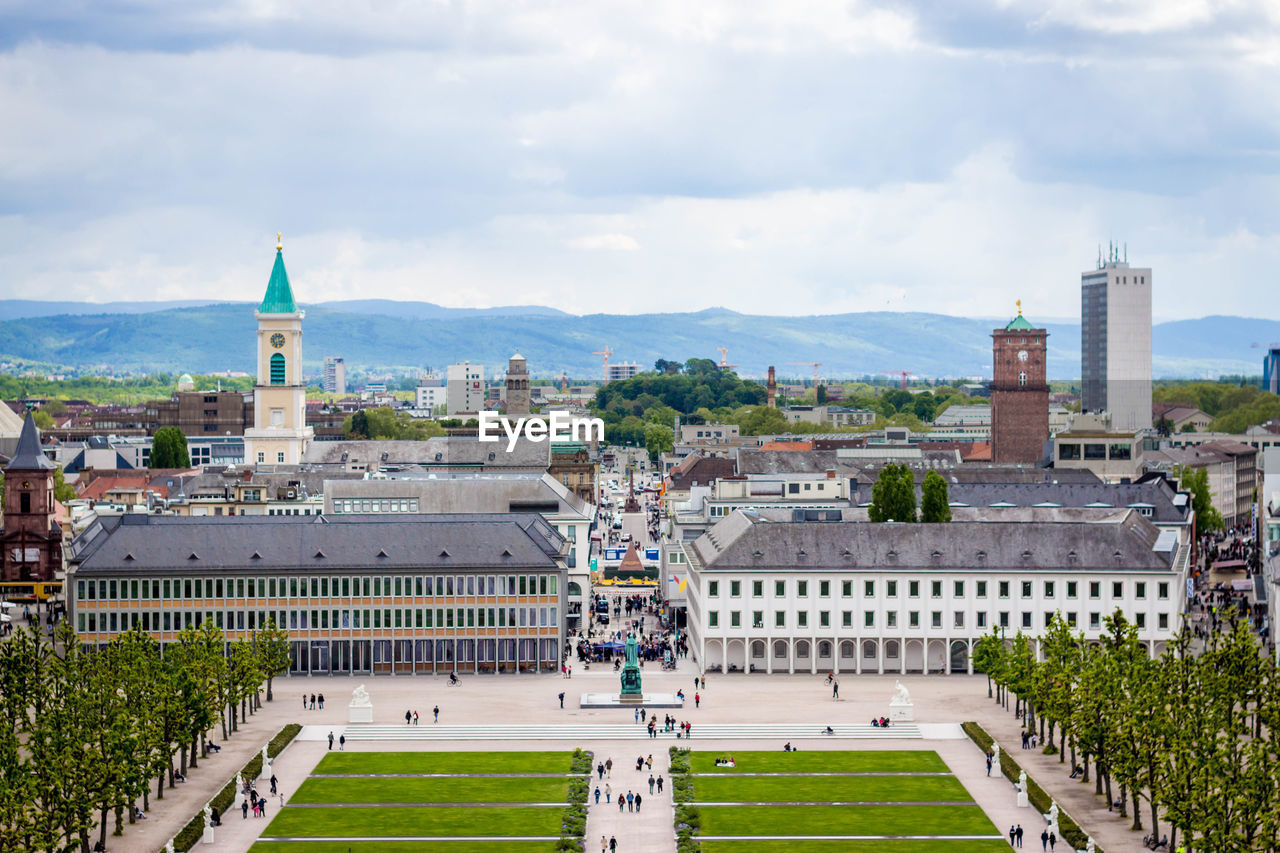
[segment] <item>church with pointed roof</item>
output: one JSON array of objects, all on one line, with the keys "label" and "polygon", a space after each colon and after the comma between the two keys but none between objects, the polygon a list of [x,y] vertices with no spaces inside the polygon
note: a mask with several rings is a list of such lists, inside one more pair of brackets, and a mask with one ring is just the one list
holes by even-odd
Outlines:
[{"label": "church with pointed roof", "polygon": [[62,568],[62,531],[56,520],[54,492],[56,465],[45,456],[32,414],[27,414],[15,453],[4,469],[4,527],[0,539],[0,577],[5,581],[51,581]]},{"label": "church with pointed roof", "polygon": [[276,255],[264,298],[255,313],[258,325],[257,338],[257,379],[254,389],[254,427],[245,431],[245,462],[252,465],[299,465],[314,436],[314,430],[305,423],[305,384],[302,373],[302,324],[305,314],[296,304],[283,259],[281,235],[277,235]]}]

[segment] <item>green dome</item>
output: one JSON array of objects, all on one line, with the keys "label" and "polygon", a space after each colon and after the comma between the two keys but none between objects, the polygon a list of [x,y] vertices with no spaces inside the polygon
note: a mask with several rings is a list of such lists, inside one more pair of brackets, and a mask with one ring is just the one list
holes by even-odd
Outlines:
[{"label": "green dome", "polygon": [[1035,327],[1031,324],[1019,313],[1004,329],[1014,331],[1021,331],[1034,330]]}]

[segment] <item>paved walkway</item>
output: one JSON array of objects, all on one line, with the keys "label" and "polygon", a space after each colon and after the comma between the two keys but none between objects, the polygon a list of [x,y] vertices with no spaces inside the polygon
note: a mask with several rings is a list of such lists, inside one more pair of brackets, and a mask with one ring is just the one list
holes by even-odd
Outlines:
[{"label": "paved walkway", "polygon": [[[844,676],[841,701],[833,701],[823,675],[712,674],[710,685],[702,689],[702,708],[685,708],[675,716],[692,721],[695,749],[704,726],[791,724],[811,727],[864,726],[871,718],[886,714],[896,678],[910,689],[923,739],[882,741],[838,738],[805,739],[802,749],[935,749],[1002,830],[1019,821],[1036,841],[1043,822],[1031,809],[1017,809],[1012,785],[1006,780],[987,779],[981,752],[968,740],[935,740],[929,725],[976,719],[1028,767],[1028,771],[1085,827],[1108,853],[1140,852],[1141,834],[1128,832],[1128,823],[1108,813],[1091,788],[1069,780],[1054,758],[1018,749],[1017,720],[986,697],[986,679],[980,676]],[[520,674],[464,677],[459,687],[445,687],[446,679],[422,676],[341,678],[284,678],[277,680],[277,698],[227,742],[221,755],[211,758],[160,803],[153,799],[150,820],[127,828],[123,838],[107,837],[111,853],[155,853],[283,723],[299,722],[316,727],[322,737],[347,727],[347,698],[358,684],[364,684],[373,701],[375,725],[402,728],[405,709],[418,710],[427,729],[433,705],[441,707],[441,725],[532,725],[601,724],[628,729],[629,710],[560,708],[556,694],[614,690],[617,676],[610,671],[590,671],[566,680],[554,675]],[[647,744],[640,738],[617,741],[584,737],[570,742],[456,741],[348,742],[347,750],[444,751],[460,750],[590,748],[615,758],[614,774],[626,773],[626,756],[652,752],[666,775],[668,738]],[[610,819],[623,850],[671,850],[670,790],[661,799],[645,797],[641,821],[613,815]],[[295,742],[277,762],[276,771],[287,799],[327,751],[327,740]],[[228,816],[215,844],[197,846],[198,853],[244,853],[270,821],[233,815]],[[692,689],[692,675],[645,670],[645,688],[667,692]],[[780,749],[785,740],[765,735],[752,738],[714,740],[716,749]],[[324,692],[329,701],[324,712],[300,709],[301,693]],[[660,821],[654,816],[658,837],[646,836],[651,808],[668,810]],[[593,853],[600,840],[593,814],[587,851]],[[280,809],[277,798],[269,815]]]},{"label": "paved walkway", "polygon": [[[594,851],[602,836],[606,839],[616,836],[618,853],[669,853],[675,850],[675,844],[669,766],[668,743],[650,750],[633,743],[599,742],[589,746],[595,753],[597,763],[613,758],[612,772],[601,782],[593,781],[591,791],[598,785],[602,792],[600,804],[596,806],[593,793],[589,798],[588,818],[586,832],[586,851]],[[617,803],[629,791],[641,794],[643,800],[640,812],[619,811]],[[648,780],[651,772],[654,777],[662,776],[664,781],[663,794],[649,793]],[[638,755],[653,756],[653,770],[637,771],[635,759]],[[611,785],[613,802],[605,804],[604,783]]]}]

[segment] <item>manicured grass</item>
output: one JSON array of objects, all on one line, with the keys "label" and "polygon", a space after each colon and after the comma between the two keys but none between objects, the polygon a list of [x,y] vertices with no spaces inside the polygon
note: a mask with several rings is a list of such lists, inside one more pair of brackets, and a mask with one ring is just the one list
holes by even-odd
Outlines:
[{"label": "manicured grass", "polygon": [[963,835],[1000,834],[980,808],[973,806],[864,806],[855,808],[832,806],[698,806],[702,819],[702,836],[773,836],[779,834],[876,835]]},{"label": "manicured grass", "polygon": [[[729,752],[697,751],[692,754],[691,770],[695,773],[763,773],[774,772],[797,773],[870,772],[950,772],[936,752],[926,750],[872,751],[807,751],[787,752],[777,751],[737,751]],[[715,767],[714,760],[732,754],[736,767]]]},{"label": "manicured grass", "polygon": [[572,755],[570,752],[332,752],[325,755],[313,773],[318,774],[348,773],[355,774],[381,774],[408,773],[445,774],[498,773],[516,774],[527,773],[570,773]]},{"label": "manicured grass", "polygon": [[[425,848],[423,842],[388,841],[384,842],[361,841],[357,842],[292,842],[257,842],[250,849],[250,853],[349,853],[357,849],[362,853],[419,853]],[[442,841],[431,844],[433,849],[442,853],[551,853],[555,847],[555,842],[506,841],[498,842],[468,841],[446,842]]]},{"label": "manicured grass", "polygon": [[[701,841],[702,853],[996,853],[1009,850],[1004,840],[880,840],[840,841],[834,840],[812,841],[778,840],[721,841],[715,840]],[[253,853],[259,853],[255,847]]]},{"label": "manicured grass", "polygon": [[413,777],[376,777],[372,778],[308,778],[290,800],[299,803],[412,803],[416,802],[479,803],[560,803],[566,800],[569,778],[522,777],[499,777],[477,778],[457,777],[435,778]]},{"label": "manicured grass", "polygon": [[964,786],[953,776],[868,776],[846,777],[800,776],[720,776],[694,778],[695,799],[700,802],[888,801],[948,801],[971,802],[971,798]]},{"label": "manicured grass", "polygon": [[428,807],[396,808],[374,807],[312,808],[286,808],[272,820],[263,835],[269,836],[393,837],[398,836],[559,836],[564,809],[557,807],[434,808]]}]

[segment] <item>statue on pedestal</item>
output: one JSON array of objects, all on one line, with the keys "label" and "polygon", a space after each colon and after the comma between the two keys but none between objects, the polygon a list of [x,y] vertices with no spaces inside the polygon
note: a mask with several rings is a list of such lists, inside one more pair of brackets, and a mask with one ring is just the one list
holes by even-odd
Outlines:
[{"label": "statue on pedestal", "polygon": [[914,722],[914,707],[910,699],[909,690],[899,681],[895,681],[895,694],[889,703],[890,707],[889,719],[894,722]]},{"label": "statue on pedestal", "polygon": [[620,696],[624,702],[629,698],[633,701],[638,701],[642,696],[641,675],[638,663],[638,644],[634,634],[629,634],[626,644],[626,658],[624,667],[621,673],[621,685]]},{"label": "statue on pedestal", "polygon": [[363,684],[356,687],[353,691],[350,707],[367,707],[371,706],[371,702],[370,697]]},{"label": "statue on pedestal", "polygon": [[910,699],[909,691],[901,682],[896,680],[895,685],[896,692],[892,702],[896,704],[911,704]]},{"label": "statue on pedestal", "polygon": [[1028,793],[1027,780],[1027,775],[1024,769],[1020,774],[1018,782],[1018,789],[1020,793]]},{"label": "statue on pedestal", "polygon": [[371,700],[365,686],[362,684],[353,690],[352,697],[349,707],[349,723],[373,723],[373,712]]},{"label": "statue on pedestal", "polygon": [[1088,837],[1087,842],[1086,853],[1096,853],[1095,843],[1092,837]]},{"label": "statue on pedestal", "polygon": [[997,775],[1001,775],[1003,773],[1001,765],[1001,760],[1000,755],[1001,751],[998,743],[993,742],[992,748],[993,754],[993,767],[997,773]]},{"label": "statue on pedestal", "polygon": [[1055,800],[1051,800],[1051,807],[1047,816],[1048,828],[1052,831],[1055,836],[1060,835],[1058,828],[1059,807]]}]

